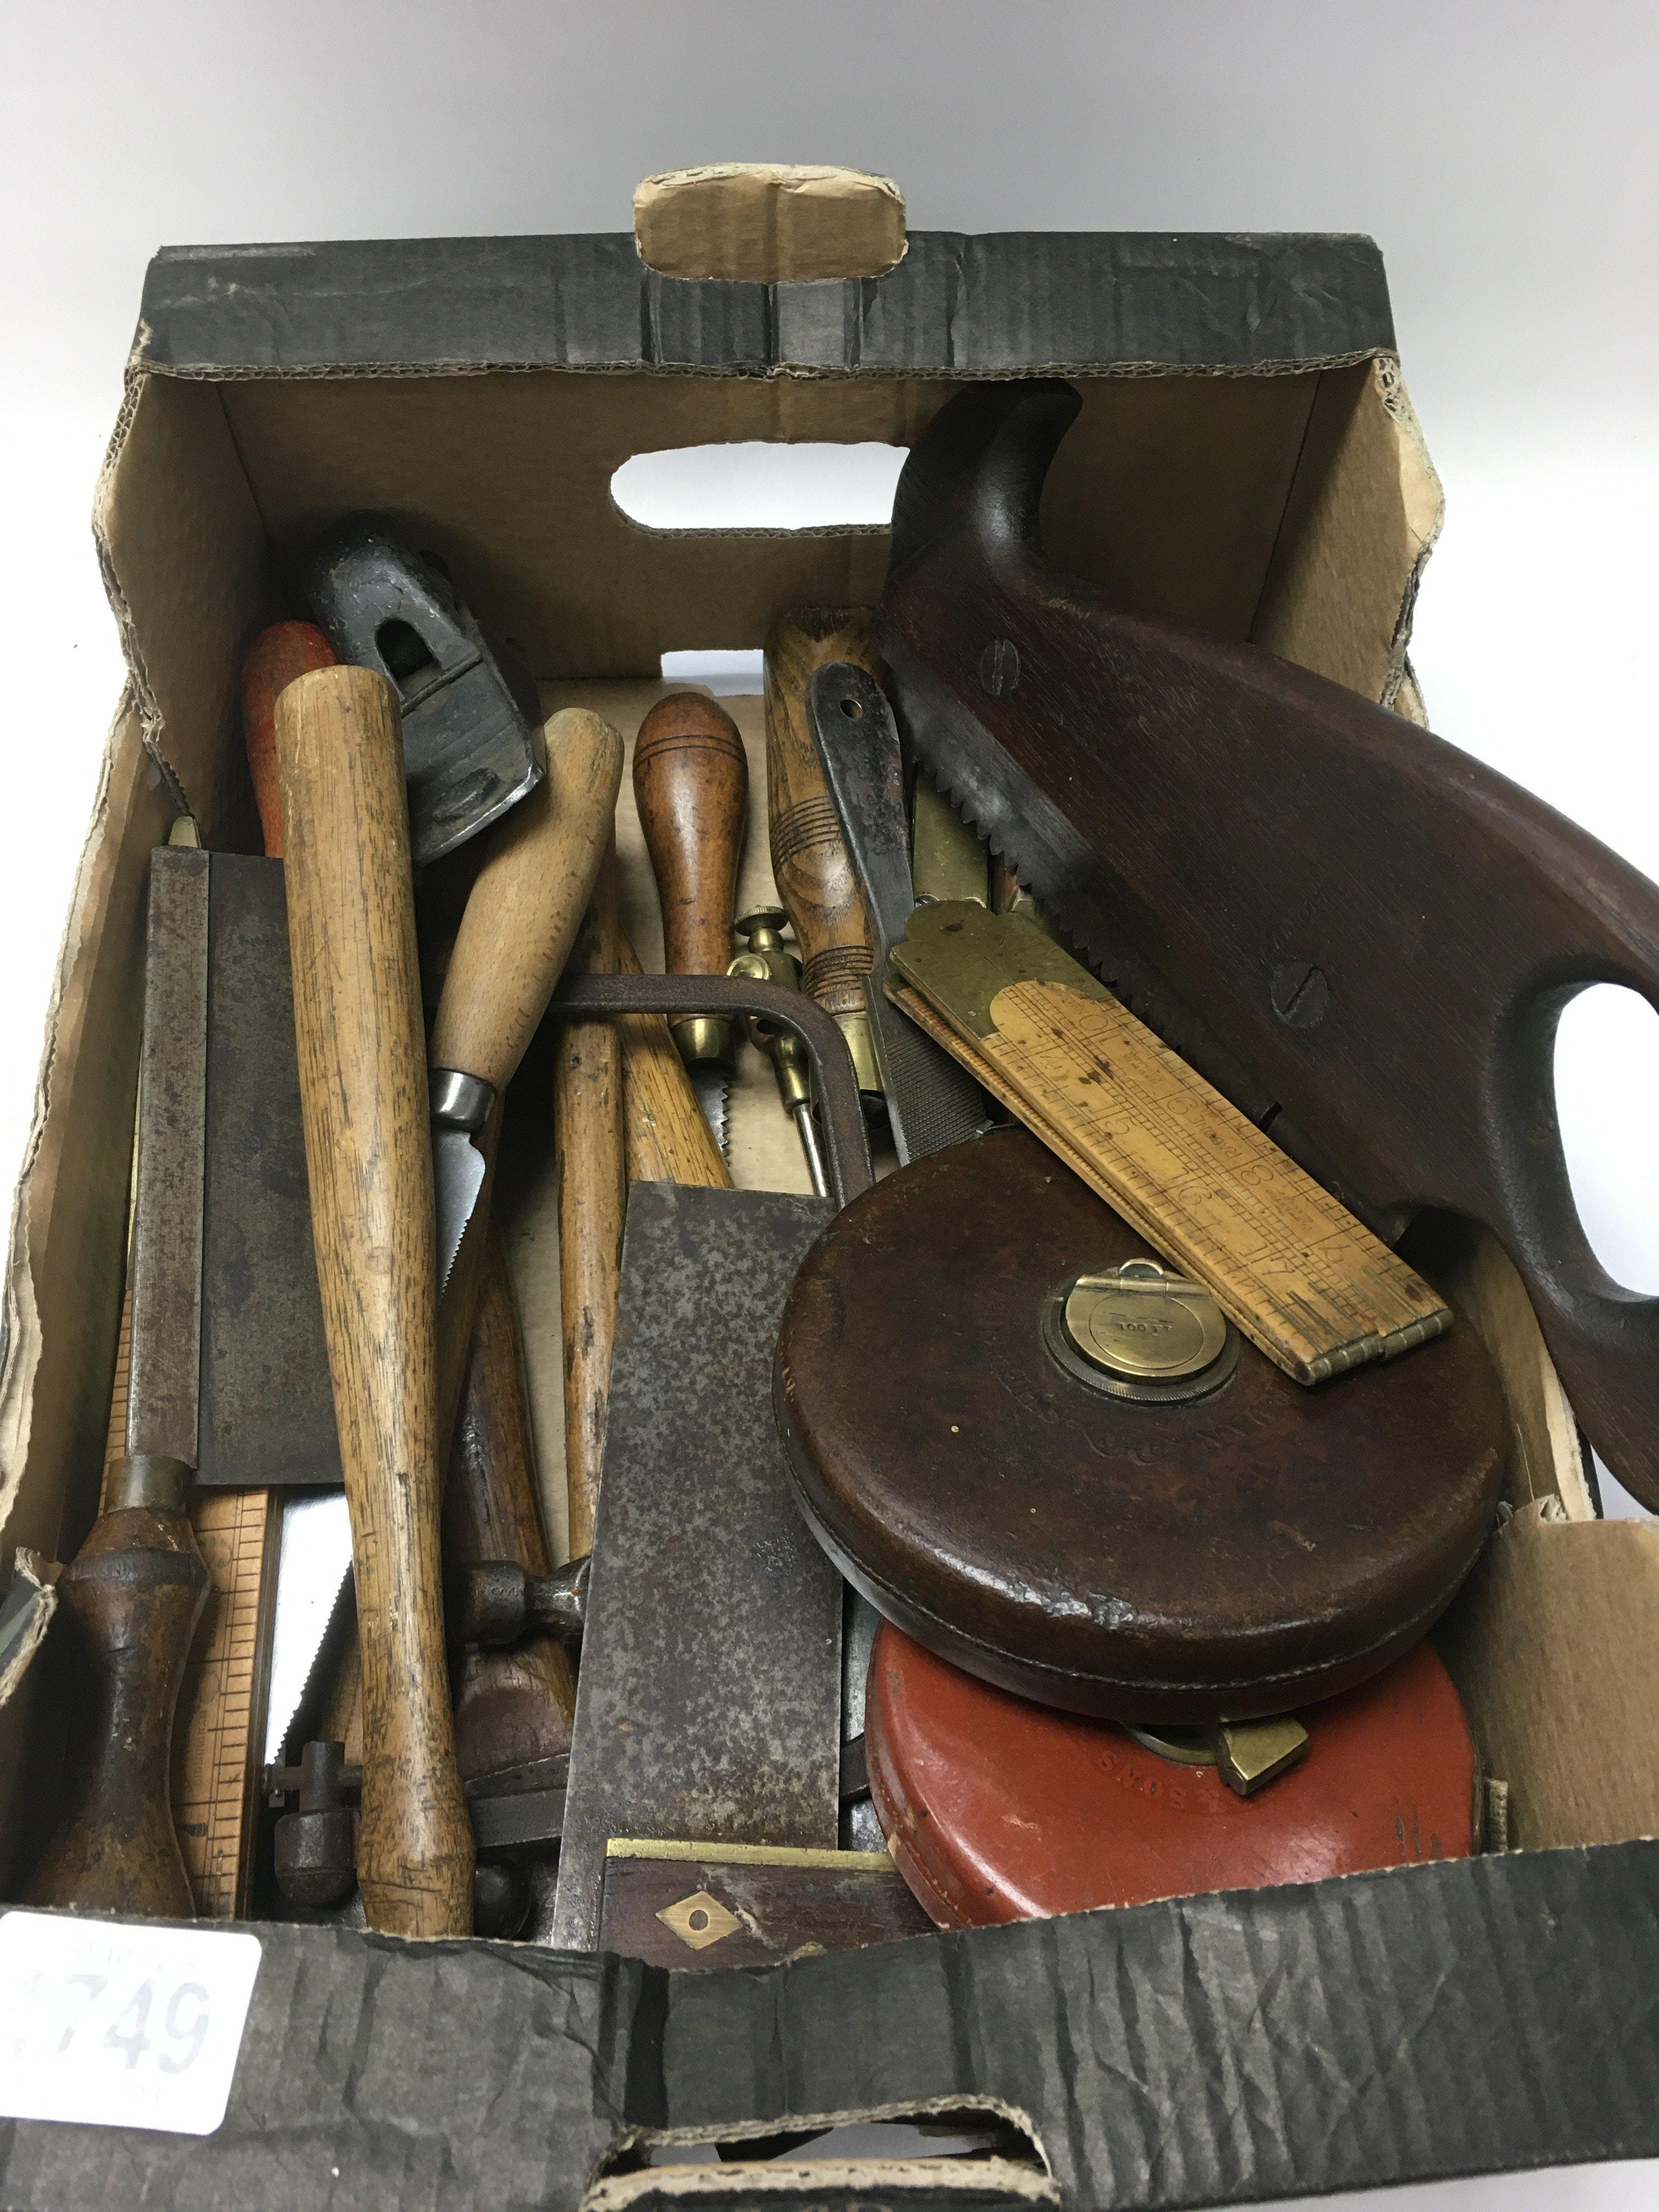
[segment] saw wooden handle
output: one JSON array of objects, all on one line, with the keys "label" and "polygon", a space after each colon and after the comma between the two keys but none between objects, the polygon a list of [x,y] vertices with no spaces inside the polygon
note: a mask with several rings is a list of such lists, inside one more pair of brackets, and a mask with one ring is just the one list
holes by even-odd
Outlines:
[{"label": "saw wooden handle", "polygon": [[[628,1180],[665,1181],[700,1187],[732,1188],[732,1172],[710,1129],[663,1016],[632,1015],[619,1018],[615,1024],[622,1042]],[[629,939],[618,928],[617,973],[639,975],[641,965]]]},{"label": "saw wooden handle", "polygon": [[276,702],[288,684],[304,674],[337,665],[337,657],[322,629],[306,621],[287,621],[268,627],[256,636],[243,662],[241,701],[245,744],[268,858],[283,857],[283,823],[275,757],[275,713]]},{"label": "saw wooden handle", "polygon": [[360,1885],[370,1926],[415,1937],[465,1934],[471,1929],[472,1844],[454,1752],[442,1622],[434,1359],[435,1257],[431,1154],[404,774],[395,693],[376,672],[342,666],[304,675],[282,694],[276,715],[301,1091],[318,1272],[353,1539],[364,1689],[364,1765],[359,1856]]},{"label": "saw wooden handle", "polygon": [[[673,693],[653,706],[641,726],[634,755],[633,785],[643,833],[654,872],[662,913],[666,973],[723,976],[732,958],[737,880],[747,823],[748,768],[744,743],[730,714],[702,693]],[[692,1015],[671,1024],[688,1057],[729,1060],[734,1043],[732,1024]]]},{"label": "saw wooden handle", "polygon": [[881,632],[918,752],[979,802],[979,823],[1124,999],[1293,1152],[1389,1224],[1419,1206],[1456,1212],[1490,1227],[1524,1278],[1550,1351],[1590,1442],[1644,1504],[1659,1510],[1659,1299],[1620,1287],[1601,1268],[1579,1222],[1559,1135],[1553,1089],[1554,1034],[1565,1003],[1587,984],[1611,981],[1659,1003],[1659,891],[1625,861],[1491,769],[1384,708],[1249,642],[1218,637],[1054,569],[1043,556],[1039,524],[1045,475],[1082,402],[1071,386],[1048,379],[975,385],[947,403],[910,455],[898,488]]},{"label": "saw wooden handle", "polygon": [[492,831],[490,850],[474,883],[455,941],[432,1032],[432,1064],[476,1076],[500,1091],[515,1071],[563,969],[611,834],[624,750],[619,733],[597,714],[570,708],[553,716],[545,726],[547,775]]},{"label": "saw wooden handle", "polygon": [[[551,1567],[538,1495],[520,1324],[504,1243],[492,1224],[462,1406],[450,1462],[444,1516],[447,1565],[509,1559],[533,1575],[546,1575]],[[507,1650],[468,1650],[463,1656],[454,1707],[457,1752],[463,1777],[470,1778],[568,1751],[576,1687],[571,1661],[562,1644],[538,1632]]]},{"label": "saw wooden handle", "polygon": [[[554,1127],[558,1186],[568,1542],[572,1557],[591,1551],[603,1453],[627,1190],[622,1042],[615,1024],[604,1020],[568,1022],[561,1032],[554,1066]],[[571,965],[577,973],[616,974],[618,966],[615,858],[606,859]]]},{"label": "saw wooden handle", "polygon": [[779,898],[788,914],[802,957],[802,988],[847,1030],[862,1089],[879,1089],[865,1009],[864,981],[875,964],[872,939],[813,738],[807,708],[807,688],[816,670],[831,663],[853,663],[881,680],[884,667],[872,641],[870,615],[861,608],[801,610],[779,617],[768,639],[765,654],[765,713],[770,848]]},{"label": "saw wooden handle", "polygon": [[105,1512],[57,1585],[69,1661],[73,1743],[64,1812],[28,1892],[28,1902],[67,1909],[190,1918],[196,1908],[172,1815],[169,1767],[175,1710],[191,1644],[208,1593],[209,1577],[185,1513],[131,1506]]}]

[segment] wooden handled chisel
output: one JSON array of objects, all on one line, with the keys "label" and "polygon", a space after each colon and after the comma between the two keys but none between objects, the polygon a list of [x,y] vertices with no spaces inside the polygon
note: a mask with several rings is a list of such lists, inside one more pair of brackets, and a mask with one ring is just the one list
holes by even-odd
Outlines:
[{"label": "wooden handled chisel", "polygon": [[470,893],[447,970],[431,1036],[432,1128],[441,1295],[438,1395],[441,1435],[446,1441],[453,1420],[471,1344],[487,1214],[488,1122],[539,1023],[574,941],[611,836],[623,759],[621,737],[601,716],[570,708],[554,716],[544,728],[547,776],[491,833],[489,851]]}]

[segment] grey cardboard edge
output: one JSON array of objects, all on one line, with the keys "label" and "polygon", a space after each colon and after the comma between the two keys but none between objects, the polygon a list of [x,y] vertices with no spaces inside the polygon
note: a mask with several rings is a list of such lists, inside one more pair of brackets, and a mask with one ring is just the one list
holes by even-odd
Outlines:
[{"label": "grey cardboard edge", "polygon": [[[225,2126],[206,2139],[45,2123],[0,2124],[0,2201],[12,2212],[118,2201],[166,2209],[233,2202],[246,2212],[326,2201],[336,2211],[533,2206],[572,2212],[598,2178],[660,2143],[760,2133],[768,2124],[995,2109],[1028,2134],[1062,2204],[1151,2211],[1659,2154],[1659,1843],[1639,1843],[1453,1862],[1286,1888],[1231,1893],[805,1958],[775,1967],[668,1973],[627,1960],[483,1942],[418,1944],[333,1929],[260,1924],[264,1957]],[[877,2179],[805,2166],[798,2185],[817,2205],[867,2202]],[[977,2201],[971,2168],[940,2164],[930,2206]],[[698,2197],[711,2209],[746,2203],[762,2174],[739,2168]]]},{"label": "grey cardboard edge", "polygon": [[1039,371],[1264,373],[1338,364],[1395,350],[1382,257],[1370,238],[1346,234],[1006,233],[979,236],[922,230],[894,270],[883,277],[775,285],[663,277],[641,263],[631,234],[167,247],[149,264],[132,360],[135,370],[199,377],[515,369],[684,370],[732,374],[907,374],[981,377]]}]

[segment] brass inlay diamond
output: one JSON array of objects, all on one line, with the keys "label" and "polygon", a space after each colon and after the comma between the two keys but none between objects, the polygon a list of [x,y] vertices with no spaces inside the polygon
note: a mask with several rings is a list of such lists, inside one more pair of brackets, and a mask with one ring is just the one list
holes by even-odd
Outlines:
[{"label": "brass inlay diamond", "polygon": [[655,1915],[691,1948],[700,1950],[726,1938],[743,1923],[706,1890],[699,1890],[661,1910]]}]

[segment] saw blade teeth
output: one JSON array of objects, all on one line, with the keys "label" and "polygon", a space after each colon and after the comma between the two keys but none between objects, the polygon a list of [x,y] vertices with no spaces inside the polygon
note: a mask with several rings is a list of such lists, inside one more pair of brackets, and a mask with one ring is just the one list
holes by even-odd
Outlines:
[{"label": "saw blade teeth", "polygon": [[1044,921],[1066,936],[1073,948],[1085,953],[1089,966],[1099,970],[1111,964],[1109,954],[1103,953],[1039,882],[1036,872],[1009,851],[1000,828],[987,820],[975,800],[924,754],[922,757],[939,789],[991,854],[1013,873],[1018,884],[1038,902]]}]

